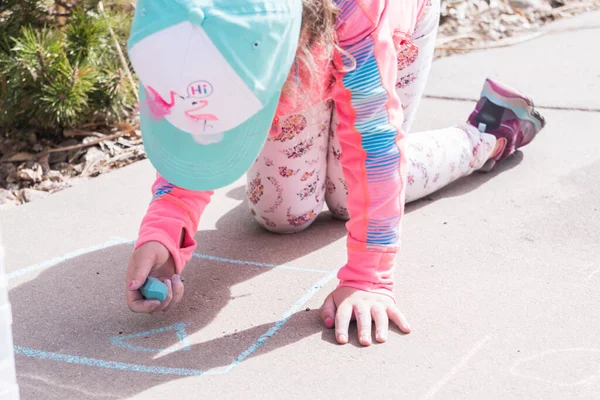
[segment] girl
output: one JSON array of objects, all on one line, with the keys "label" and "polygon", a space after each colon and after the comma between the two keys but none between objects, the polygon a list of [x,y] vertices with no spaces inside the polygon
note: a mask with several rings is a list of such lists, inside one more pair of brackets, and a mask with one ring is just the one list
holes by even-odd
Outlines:
[{"label": "girl", "polygon": [[[439,0],[302,0],[301,30],[293,64],[283,88],[269,137],[248,172],[247,194],[252,216],[266,229],[278,233],[299,232],[309,227],[326,203],[335,217],[348,221],[347,262],[338,272],[339,285],[326,299],[320,312],[326,327],[336,329],[336,339],[341,345],[348,342],[350,320],[356,318],[360,344],[371,345],[371,324],[375,323],[377,342],[386,342],[390,319],[405,333],[410,333],[409,324],[395,303],[393,272],[399,247],[400,226],[405,202],[419,199],[476,170],[487,171],[533,139],[545,123],[527,97],[490,78],[485,82],[481,97],[467,123],[442,130],[407,135],[423,92],[432,61],[439,18]],[[179,276],[196,245],[194,238],[199,219],[211,196],[211,191],[189,190],[164,178],[153,150],[148,155],[160,172],[153,187],[154,198],[142,223],[139,238],[129,264],[127,275],[127,303],[133,312],[151,313],[170,310],[183,297],[183,284]],[[219,89],[205,80],[193,84],[181,101],[190,101],[186,120],[169,117],[173,125],[193,124],[190,131],[198,142],[222,141],[222,136],[202,136],[208,122],[218,125],[220,115],[204,112],[209,102],[192,101]],[[166,283],[170,293],[164,302],[143,299],[138,290],[148,276],[158,277]],[[170,101],[164,101],[157,90],[146,88],[145,93],[150,110],[168,115],[178,100],[177,93],[171,90]],[[193,12],[194,18],[208,24],[210,14]],[[255,8],[258,3],[274,5],[270,1],[246,0]],[[133,61],[139,77],[145,64]]]}]

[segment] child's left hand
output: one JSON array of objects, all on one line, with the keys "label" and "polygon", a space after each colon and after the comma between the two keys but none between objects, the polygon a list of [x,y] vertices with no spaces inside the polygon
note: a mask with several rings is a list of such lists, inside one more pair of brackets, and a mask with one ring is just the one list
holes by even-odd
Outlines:
[{"label": "child's left hand", "polygon": [[369,346],[372,342],[371,321],[375,322],[377,342],[384,343],[387,339],[390,319],[397,324],[401,331],[408,334],[412,331],[406,318],[400,311],[392,298],[383,294],[372,293],[349,287],[337,287],[326,299],[321,309],[321,317],[327,327],[336,329],[336,339],[339,344],[346,344],[349,340],[348,332],[350,321],[356,318],[359,341],[363,346]]}]

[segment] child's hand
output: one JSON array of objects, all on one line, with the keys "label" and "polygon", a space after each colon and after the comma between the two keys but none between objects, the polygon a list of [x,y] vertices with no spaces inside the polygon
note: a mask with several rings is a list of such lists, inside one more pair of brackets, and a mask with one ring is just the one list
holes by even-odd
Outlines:
[{"label": "child's hand", "polygon": [[[184,287],[180,277],[176,275],[175,266],[172,256],[165,246],[158,242],[149,242],[136,249],[133,253],[129,262],[126,281],[127,287],[127,304],[131,311],[139,313],[152,313],[162,311],[168,311],[181,300],[184,292]],[[153,300],[145,299],[139,291],[140,287],[144,284],[148,276],[157,278],[164,282],[168,288],[168,296],[162,303],[157,300]]]},{"label": "child's hand", "polygon": [[359,341],[364,346],[371,346],[372,338],[371,322],[375,320],[376,332],[376,340],[381,343],[386,342],[388,334],[389,320],[397,324],[401,331],[409,334],[411,330],[406,318],[397,307],[392,298],[382,294],[372,293],[349,287],[339,287],[327,297],[321,309],[321,317],[327,327],[336,329],[336,339],[339,344],[348,344],[348,333],[350,321],[356,318]]}]

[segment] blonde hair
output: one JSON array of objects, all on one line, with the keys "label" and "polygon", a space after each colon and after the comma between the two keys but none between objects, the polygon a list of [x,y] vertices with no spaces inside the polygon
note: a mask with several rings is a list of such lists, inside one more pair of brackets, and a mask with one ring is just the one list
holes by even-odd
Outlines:
[{"label": "blonde hair", "polygon": [[333,0],[302,0],[303,5],[302,28],[302,35],[305,42],[300,44],[298,51],[298,57],[306,62],[310,63],[311,50],[314,45],[322,46],[326,52],[330,55],[335,45],[335,26],[339,10],[333,3]]},{"label": "blonde hair", "polygon": [[331,0],[302,0],[303,5],[302,28],[294,65],[283,89],[284,94],[300,93],[300,97],[311,97],[308,91],[323,90],[322,84],[328,72],[327,68],[322,68],[323,63],[331,60],[332,55],[337,46],[335,26],[339,10]]}]

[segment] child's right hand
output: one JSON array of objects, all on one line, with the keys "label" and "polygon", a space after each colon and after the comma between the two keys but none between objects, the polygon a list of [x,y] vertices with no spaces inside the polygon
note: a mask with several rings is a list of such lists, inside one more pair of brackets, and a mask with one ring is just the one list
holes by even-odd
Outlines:
[{"label": "child's right hand", "polygon": [[[161,311],[168,311],[181,300],[184,292],[184,286],[179,275],[176,274],[175,265],[173,258],[167,248],[159,242],[148,242],[136,249],[133,253],[130,259],[126,278],[127,292],[127,304],[131,311],[138,313],[153,313]],[[168,296],[162,303],[157,300],[149,300],[144,298],[139,290],[149,276],[159,279],[167,285],[168,289]]]}]

